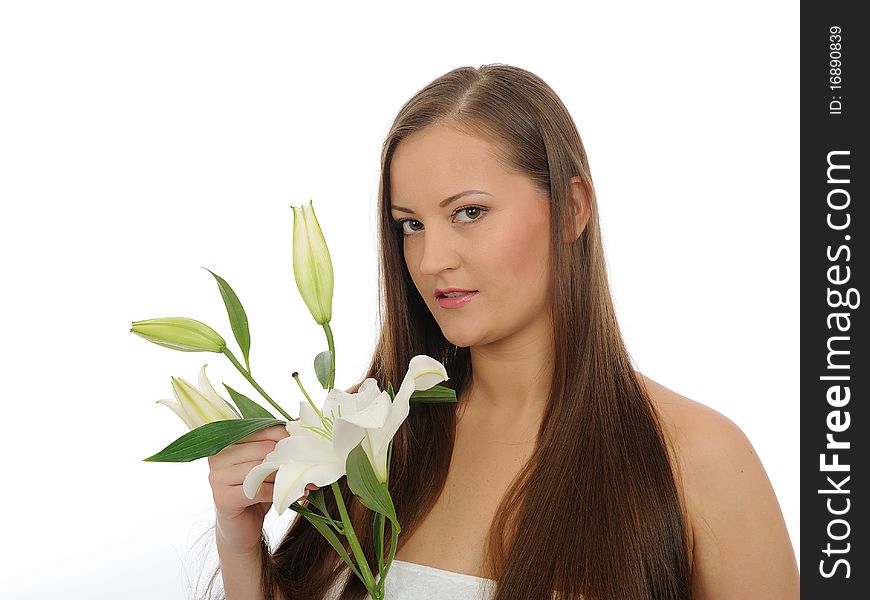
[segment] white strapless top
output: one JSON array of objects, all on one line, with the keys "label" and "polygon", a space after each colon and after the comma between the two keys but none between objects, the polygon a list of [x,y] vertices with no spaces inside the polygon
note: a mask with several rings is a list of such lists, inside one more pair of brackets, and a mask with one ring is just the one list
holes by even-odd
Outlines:
[{"label": "white strapless top", "polygon": [[[492,597],[494,580],[479,577],[472,575],[459,573],[415,563],[394,559],[385,583],[385,600],[488,600]],[[346,581],[346,577],[340,577],[325,596],[323,600],[336,600]],[[347,575],[356,577],[348,570]]]}]

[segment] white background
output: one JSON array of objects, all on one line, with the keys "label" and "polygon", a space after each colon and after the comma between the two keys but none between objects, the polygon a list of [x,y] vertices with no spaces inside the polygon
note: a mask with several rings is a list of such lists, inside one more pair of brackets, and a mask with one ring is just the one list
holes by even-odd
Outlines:
[{"label": "white background", "polygon": [[221,355],[172,352],[129,333],[130,321],[163,316],[197,317],[233,339],[211,269],[227,279],[243,301],[251,323],[253,373],[267,390],[295,414],[301,396],[289,375],[296,369],[311,391],[317,385],[310,362],[326,343],[296,292],[291,263],[292,205],[313,201],[332,252],[336,276],[334,318],[338,368],[336,386],[344,389],[361,378],[373,346],[376,309],[375,213],[380,145],[400,105],[429,81],[457,66],[502,62],[530,69],[554,88],[574,116],[588,153],[597,191],[614,297],[627,344],[638,368],[667,387],[726,414],[746,432],[770,474],[797,551],[799,534],[798,397],[798,5],[785,2],[678,3],[450,2],[312,6],[287,2],[9,2],[0,7],[0,238],[3,395],[0,444],[3,480],[0,510],[0,598],[183,598],[204,569],[197,540],[214,519],[205,463],[154,464],[141,461],[186,430],[180,420],[154,400],[171,397],[170,374],[193,381],[204,362],[212,381],[256,394]]}]

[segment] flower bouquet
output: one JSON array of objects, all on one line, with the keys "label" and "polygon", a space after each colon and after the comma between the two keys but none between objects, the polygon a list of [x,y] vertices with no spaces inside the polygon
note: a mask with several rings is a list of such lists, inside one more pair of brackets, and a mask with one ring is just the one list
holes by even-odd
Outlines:
[{"label": "flower bouquet", "polygon": [[[212,455],[262,429],[283,424],[290,435],[278,442],[274,450],[247,474],[242,485],[245,495],[252,500],[265,479],[276,471],[272,505],[280,515],[289,507],[307,519],[325,538],[367,588],[372,600],[384,600],[384,583],[395,555],[400,527],[388,486],[393,437],[409,414],[411,401],[456,402],[455,391],[439,384],[449,378],[442,364],[427,355],[414,355],[397,393],[389,381],[383,392],[374,378],[367,378],[353,395],[335,388],[335,346],[330,326],[333,288],[333,269],[328,249],[310,201],[309,206],[293,207],[293,268],[298,290],[315,320],[325,331],[328,349],[316,355],[313,366],[317,378],[327,395],[319,408],[302,385],[297,371],[292,375],[306,400],[300,402],[299,418],[293,418],[279,406],[253,378],[249,360],[250,336],[247,316],[237,295],[223,278],[209,271],[216,279],[244,365],[232,353],[222,335],[204,323],[190,318],[160,318],[132,322],[132,332],[158,345],[185,352],[211,352],[224,354],[253,388],[283,419],[276,418],[268,409],[225,383],[231,402],[221,397],[209,381],[203,364],[196,388],[181,377],[171,377],[174,400],[158,400],[176,413],[191,430],[145,460],[155,462],[186,462]],[[370,567],[355,533],[337,481],[346,476],[349,489],[374,515],[375,570]],[[330,486],[340,515],[329,515],[322,488],[308,491],[306,506],[298,502],[310,482],[319,487]],[[388,554],[385,558],[385,521],[390,523],[391,535]]]}]

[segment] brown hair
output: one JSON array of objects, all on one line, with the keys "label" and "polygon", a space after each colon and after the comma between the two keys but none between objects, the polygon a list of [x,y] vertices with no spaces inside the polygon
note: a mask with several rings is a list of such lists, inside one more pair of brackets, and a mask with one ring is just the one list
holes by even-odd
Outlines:
[{"label": "brown hair", "polygon": [[[556,589],[558,598],[615,599],[690,599],[690,562],[686,525],[671,456],[654,407],[632,365],[619,330],[608,283],[596,201],[585,150],[571,116],[555,92],[537,76],[521,68],[500,64],[456,68],[426,85],[401,108],[383,144],[378,204],[381,297],[379,338],[366,377],[374,377],[382,388],[401,381],[412,356],[423,353],[443,362],[460,402],[472,376],[469,348],[455,347],[446,339],[414,285],[405,265],[401,235],[390,215],[390,164],[397,145],[407,136],[439,122],[491,141],[507,169],[525,173],[550,198],[554,361],[547,408],[541,423],[534,455],[509,488],[496,513],[487,543],[485,575],[498,581],[494,600],[549,600]],[[412,404],[410,415],[395,437],[389,483],[402,529],[399,548],[432,508],[445,483],[453,447],[458,404],[423,404]],[[320,597],[347,568],[308,521],[298,516],[273,554],[267,555],[264,586],[270,599],[275,585],[288,600]],[[361,542],[373,565],[372,514],[353,499],[343,477],[340,482]],[[584,232],[574,241],[570,179],[579,175],[591,212]],[[339,598],[353,600],[367,597],[363,584],[352,575]],[[335,499],[326,492],[327,504],[336,515]]]}]

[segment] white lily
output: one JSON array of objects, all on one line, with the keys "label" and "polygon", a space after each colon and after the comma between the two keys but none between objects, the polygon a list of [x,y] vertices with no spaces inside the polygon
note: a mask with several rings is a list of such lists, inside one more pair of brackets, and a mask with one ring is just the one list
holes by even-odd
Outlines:
[{"label": "white lily", "polygon": [[[389,413],[382,426],[366,424],[358,420],[352,421],[366,430],[362,443],[363,448],[371,463],[376,476],[381,483],[387,483],[387,457],[389,444],[402,424],[409,415],[410,407],[410,397],[415,390],[426,390],[449,378],[443,365],[438,361],[426,355],[416,355],[410,361],[408,370],[389,408]],[[374,390],[370,394],[378,389],[375,379],[369,378],[360,386],[360,394],[350,395],[339,390],[332,390],[338,397],[341,406],[363,393],[367,384]],[[380,392],[388,397],[387,392]]]},{"label": "white lily", "polygon": [[442,363],[424,355],[417,355],[410,362],[409,369],[392,404],[388,392],[379,390],[375,379],[369,378],[362,383],[357,393],[351,394],[335,389],[329,391],[322,411],[305,402],[300,403],[300,418],[287,424],[290,437],[279,441],[274,451],[265,457],[264,461],[249,472],[243,483],[243,490],[248,498],[254,498],[263,481],[277,470],[274,488],[273,503],[279,515],[304,494],[308,482],[321,487],[332,484],[346,474],[347,455],[361,442],[379,480],[386,482],[386,464],[388,444],[408,415],[410,397],[415,389],[427,389],[448,378]]},{"label": "white lily", "polygon": [[305,402],[300,403],[300,418],[287,424],[286,428],[291,435],[279,441],[273,451],[267,455],[262,463],[251,470],[243,481],[243,490],[248,498],[253,498],[264,480],[277,469],[273,497],[273,503],[279,515],[291,504],[304,495],[305,487],[309,482],[321,487],[331,484],[346,474],[347,455],[358,445],[365,435],[365,430],[353,421],[374,426],[383,425],[387,416],[390,402],[388,393],[371,399],[367,402],[347,402],[339,404],[333,389],[328,395],[322,411]]},{"label": "white lily", "polygon": [[235,419],[240,418],[228,402],[218,395],[206,376],[204,363],[199,373],[199,390],[182,378],[171,377],[173,391],[176,401],[167,399],[157,400],[158,403],[166,405],[180,417],[190,429],[194,429],[202,425],[216,420]]}]

